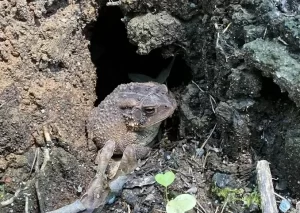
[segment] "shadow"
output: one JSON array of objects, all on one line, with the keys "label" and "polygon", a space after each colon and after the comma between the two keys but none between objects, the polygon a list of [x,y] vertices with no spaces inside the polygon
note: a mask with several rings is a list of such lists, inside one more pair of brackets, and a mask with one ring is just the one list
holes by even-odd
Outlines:
[{"label": "shadow", "polygon": [[[102,7],[99,11],[99,15],[96,22],[90,24],[85,30],[85,34],[91,42],[90,49],[92,62],[95,64],[97,73],[96,94],[98,98],[95,102],[95,107],[110,93],[119,85],[123,83],[129,83],[128,73],[140,73],[155,78],[160,73],[162,69],[167,67],[171,61],[171,58],[165,59],[161,56],[161,49],[157,49],[150,52],[149,55],[139,55],[136,53],[137,47],[129,42],[127,35],[125,26],[121,19],[123,15],[121,11],[118,7]],[[189,68],[181,57],[177,56],[170,76],[168,82],[169,87],[179,86],[184,81],[188,82],[191,78],[191,73]]]}]

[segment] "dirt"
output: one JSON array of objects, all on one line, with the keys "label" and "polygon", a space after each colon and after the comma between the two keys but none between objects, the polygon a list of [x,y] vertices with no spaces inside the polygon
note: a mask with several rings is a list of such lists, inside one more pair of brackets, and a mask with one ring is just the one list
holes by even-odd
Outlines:
[{"label": "dirt", "polygon": [[[300,61],[299,53],[300,17],[299,2],[294,0],[281,1],[259,0],[170,1],[121,0],[119,6],[105,6],[107,1],[66,1],[48,0],[42,1],[0,0],[0,181],[0,203],[16,195],[13,203],[0,207],[2,212],[24,212],[26,207],[29,212],[44,212],[51,211],[71,203],[80,198],[95,174],[94,163],[96,152],[88,150],[85,123],[90,110],[94,107],[119,84],[129,82],[128,73],[141,73],[155,78],[171,61],[173,55],[177,55],[167,85],[176,95],[179,105],[175,115],[165,123],[160,139],[149,156],[131,176],[122,193],[113,204],[107,205],[102,212],[127,212],[129,207],[133,212],[159,212],[165,210],[164,190],[151,180],[155,174],[171,170],[177,175],[170,189],[170,197],[187,192],[194,194],[200,204],[193,211],[202,213],[200,205],[209,213],[223,207],[224,202],[212,192],[214,173],[231,175],[236,182],[235,187],[250,191],[255,189],[255,167],[257,160],[264,159],[270,162],[276,192],[288,198],[295,204],[300,195],[299,175],[300,131],[300,101],[299,75]],[[257,207],[246,207],[239,202],[227,204],[225,212],[260,212]],[[206,139],[205,154],[200,156],[200,148]],[[44,137],[45,131],[50,133],[51,141]],[[49,149],[49,160],[44,168],[45,160]]]}]

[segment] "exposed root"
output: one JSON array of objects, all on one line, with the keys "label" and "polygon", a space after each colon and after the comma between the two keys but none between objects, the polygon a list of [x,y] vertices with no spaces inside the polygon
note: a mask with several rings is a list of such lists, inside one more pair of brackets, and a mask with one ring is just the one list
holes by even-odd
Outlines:
[{"label": "exposed root", "polygon": [[21,189],[20,189],[16,190],[16,191],[13,197],[12,197],[7,200],[0,202],[0,207],[2,207],[12,204],[14,201],[18,196],[21,191]]}]

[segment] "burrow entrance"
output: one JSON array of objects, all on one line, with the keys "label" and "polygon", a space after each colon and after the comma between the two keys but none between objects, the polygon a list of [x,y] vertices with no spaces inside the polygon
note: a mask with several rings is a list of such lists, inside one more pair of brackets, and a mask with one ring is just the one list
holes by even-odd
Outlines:
[{"label": "burrow entrance", "polygon": [[[120,84],[124,83],[128,83],[131,81],[128,76],[128,73],[140,73],[154,78],[165,68],[170,64],[172,58],[164,59],[161,55],[161,49],[152,50],[149,55],[142,56],[136,53],[137,47],[132,44],[128,41],[125,25],[120,19],[124,16],[118,7],[103,7],[98,11],[99,15],[97,21],[89,26],[89,30],[91,43],[90,48],[92,62],[94,63],[97,69],[97,76],[96,93],[98,98],[95,103],[95,107],[110,93]],[[186,84],[191,80],[191,70],[185,63],[181,55],[177,55],[170,75],[168,79],[168,87],[171,88]]]}]

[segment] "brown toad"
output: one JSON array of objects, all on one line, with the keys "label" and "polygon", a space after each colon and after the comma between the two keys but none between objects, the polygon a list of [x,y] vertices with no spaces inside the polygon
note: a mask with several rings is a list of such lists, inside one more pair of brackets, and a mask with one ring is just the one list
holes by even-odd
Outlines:
[{"label": "brown toad", "polygon": [[114,153],[117,154],[122,154],[125,149],[128,145],[133,145],[135,152],[137,158],[143,158],[149,153],[150,148],[146,146],[150,144],[157,135],[161,122],[172,115],[177,106],[176,101],[165,85],[152,82],[147,83],[132,83],[120,85],[99,104],[99,106],[93,109],[87,121],[87,128],[89,141],[93,141],[98,148],[102,148],[109,139],[115,141],[116,145]]}]

